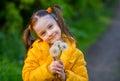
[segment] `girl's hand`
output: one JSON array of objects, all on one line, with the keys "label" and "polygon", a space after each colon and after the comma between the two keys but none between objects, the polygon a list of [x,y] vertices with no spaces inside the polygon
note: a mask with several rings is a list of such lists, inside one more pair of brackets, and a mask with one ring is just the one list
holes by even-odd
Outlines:
[{"label": "girl's hand", "polygon": [[66,75],[64,71],[64,66],[61,60],[57,60],[59,61],[54,61],[50,64],[49,69],[53,74],[58,74],[59,78],[62,78],[63,81],[65,81]]}]

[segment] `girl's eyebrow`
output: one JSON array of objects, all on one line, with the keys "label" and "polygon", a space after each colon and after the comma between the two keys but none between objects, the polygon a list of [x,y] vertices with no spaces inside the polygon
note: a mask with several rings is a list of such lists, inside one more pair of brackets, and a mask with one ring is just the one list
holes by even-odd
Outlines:
[{"label": "girl's eyebrow", "polygon": [[48,26],[52,24],[50,20],[49,22],[46,23],[46,26]]},{"label": "girl's eyebrow", "polygon": [[48,27],[54,24],[50,23],[46,26]]}]

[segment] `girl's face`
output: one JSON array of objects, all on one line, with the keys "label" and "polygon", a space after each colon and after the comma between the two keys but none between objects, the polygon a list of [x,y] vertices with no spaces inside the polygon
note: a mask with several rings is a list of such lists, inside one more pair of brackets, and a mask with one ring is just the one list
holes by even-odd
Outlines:
[{"label": "girl's face", "polygon": [[34,29],[36,33],[38,36],[39,37],[43,40],[49,43],[50,44],[52,44],[56,41],[61,39],[61,30],[58,25],[54,18],[53,18],[49,15],[45,15],[47,16],[44,16],[40,18],[38,18],[38,20],[34,27]]}]

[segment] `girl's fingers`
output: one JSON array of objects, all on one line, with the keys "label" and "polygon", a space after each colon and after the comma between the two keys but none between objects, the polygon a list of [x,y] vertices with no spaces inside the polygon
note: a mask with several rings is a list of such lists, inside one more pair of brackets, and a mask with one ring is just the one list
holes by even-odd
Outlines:
[{"label": "girl's fingers", "polygon": [[56,73],[56,62],[54,61],[50,64],[49,69],[52,73]]},{"label": "girl's fingers", "polygon": [[64,66],[59,64],[58,65],[57,63],[56,68],[64,69]]},{"label": "girl's fingers", "polygon": [[56,68],[56,71],[63,72],[64,72],[64,69],[62,68]]},{"label": "girl's fingers", "polygon": [[53,61],[50,66],[50,71],[53,73],[60,73],[64,72],[64,66],[62,62],[63,61],[57,60],[59,61]]},{"label": "girl's fingers", "polygon": [[62,65],[63,65],[63,62],[60,60],[57,61]]},{"label": "girl's fingers", "polygon": [[60,68],[64,68],[64,66],[62,62],[62,61],[59,60],[58,62],[57,60],[56,67]]},{"label": "girl's fingers", "polygon": [[56,72],[58,75],[62,75],[63,72],[60,71],[56,71]]},{"label": "girl's fingers", "polygon": [[64,67],[62,66],[58,66],[60,67],[56,67],[56,73],[60,73],[58,72],[63,73],[64,73]]}]

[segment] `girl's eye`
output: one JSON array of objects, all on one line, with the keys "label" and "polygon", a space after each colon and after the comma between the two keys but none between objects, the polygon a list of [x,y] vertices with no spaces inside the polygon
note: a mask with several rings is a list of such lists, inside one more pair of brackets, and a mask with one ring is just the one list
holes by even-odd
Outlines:
[{"label": "girl's eye", "polygon": [[53,27],[53,25],[49,25],[49,27],[47,28],[52,29]]},{"label": "girl's eye", "polygon": [[43,37],[44,35],[45,37],[46,32],[42,32],[40,35]]}]

